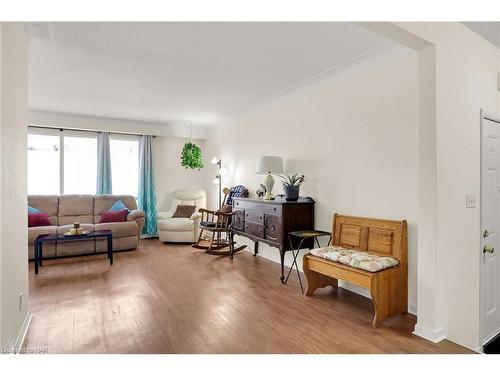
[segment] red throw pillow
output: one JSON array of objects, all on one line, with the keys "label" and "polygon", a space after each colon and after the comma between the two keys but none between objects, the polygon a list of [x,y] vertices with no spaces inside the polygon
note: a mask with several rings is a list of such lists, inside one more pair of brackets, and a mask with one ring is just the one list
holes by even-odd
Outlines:
[{"label": "red throw pillow", "polygon": [[100,223],[122,222],[125,222],[128,214],[128,209],[121,209],[123,210],[113,211],[108,211],[102,214],[100,221]]},{"label": "red throw pillow", "polygon": [[28,214],[28,227],[51,226],[49,225],[51,225],[48,214],[46,213],[41,212],[37,213],[32,213]]}]

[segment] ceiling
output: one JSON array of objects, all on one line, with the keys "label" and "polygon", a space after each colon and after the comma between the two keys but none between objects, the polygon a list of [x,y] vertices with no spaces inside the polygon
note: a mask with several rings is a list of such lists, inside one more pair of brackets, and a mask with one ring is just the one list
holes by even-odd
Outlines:
[{"label": "ceiling", "polygon": [[463,22],[466,26],[480,35],[489,41],[496,46],[500,48],[500,22]]},{"label": "ceiling", "polygon": [[162,124],[192,122],[197,125],[208,125],[249,108],[300,83],[390,43],[387,39],[351,23],[104,23],[27,23],[26,29],[31,38],[29,68],[29,108],[36,110],[153,122]]}]

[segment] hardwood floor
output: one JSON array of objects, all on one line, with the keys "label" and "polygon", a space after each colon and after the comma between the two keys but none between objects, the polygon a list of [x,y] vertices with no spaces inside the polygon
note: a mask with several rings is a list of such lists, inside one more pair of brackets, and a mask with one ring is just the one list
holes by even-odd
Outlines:
[{"label": "hardwood floor", "polygon": [[379,330],[372,327],[373,309],[370,300],[343,289],[337,291],[327,288],[317,291],[314,297],[302,296],[296,277],[283,286],[279,281],[280,265],[242,251],[231,261],[226,257],[211,256],[185,245],[165,245],[154,239],[144,240],[138,250],[115,254],[115,262],[111,268],[104,255],[45,261],[38,276],[34,277],[33,264],[30,264],[30,286],[32,321],[25,340],[26,347],[47,347],[48,353],[466,353],[471,351],[447,341],[433,344],[411,334],[416,320],[412,314],[387,319]]}]

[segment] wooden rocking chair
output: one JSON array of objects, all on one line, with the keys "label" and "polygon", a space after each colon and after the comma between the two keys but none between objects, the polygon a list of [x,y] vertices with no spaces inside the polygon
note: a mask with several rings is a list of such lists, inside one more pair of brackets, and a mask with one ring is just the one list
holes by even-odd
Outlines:
[{"label": "wooden rocking chair", "polygon": [[[231,227],[232,209],[232,198],[241,196],[243,197],[248,196],[248,190],[241,186],[230,189],[226,188],[223,189],[224,195],[223,204],[221,210],[214,211],[201,208],[198,212],[202,215],[199,228],[200,232],[196,244],[192,245],[195,248],[204,249],[206,254],[217,255],[230,255],[232,260],[233,254],[244,249],[246,245],[235,248],[235,244]],[[203,241],[207,241],[202,237],[205,231],[210,232],[210,238],[208,239],[208,245],[199,244]]]}]

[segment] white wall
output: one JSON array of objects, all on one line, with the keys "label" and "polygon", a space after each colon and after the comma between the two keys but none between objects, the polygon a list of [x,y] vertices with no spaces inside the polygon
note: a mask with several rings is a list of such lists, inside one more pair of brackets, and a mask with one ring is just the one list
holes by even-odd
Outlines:
[{"label": "white wall", "polygon": [[53,112],[34,110],[29,110],[29,124],[34,125],[57,128],[61,127],[73,129],[116,132],[135,133],[162,136],[191,137],[203,139],[207,137],[208,130],[205,126],[193,126],[191,135],[190,128],[187,123],[157,123],[92,116],[87,116],[75,114]]},{"label": "white wall", "polygon": [[[419,266],[434,270],[434,277],[419,278],[419,296],[425,296],[426,309],[419,309],[417,332],[423,336],[438,337],[443,333],[448,339],[473,349],[479,350],[480,344],[480,265],[481,257],[480,234],[480,207],[465,209],[465,195],[471,193],[480,196],[480,137],[479,114],[481,109],[494,113],[500,111],[496,76],[500,66],[500,52],[496,47],[460,23],[456,22],[438,23],[407,22],[394,24],[380,23],[368,24],[367,27],[419,50],[431,44],[435,50],[435,97],[436,179],[435,242],[434,251],[419,253]],[[426,202],[420,202],[420,208],[425,210]],[[423,47],[418,45],[417,39],[424,42]]]},{"label": "white wall", "polygon": [[210,168],[210,161],[211,157],[205,153],[205,141],[201,140],[195,140],[196,144],[202,148],[202,154],[204,161],[204,168],[198,172],[198,170],[186,169],[180,165],[180,155],[187,138],[161,136],[155,138],[155,151],[154,155],[155,161],[155,173],[156,183],[157,205],[158,211],[167,211],[170,207],[173,190],[180,189],[201,189],[205,187],[205,182],[206,170]]},{"label": "white wall", "polygon": [[[427,295],[426,300],[429,304],[424,311],[419,309],[418,326],[422,326],[422,333],[442,332],[451,340],[473,349],[479,349],[479,330],[480,326],[479,305],[480,290],[479,283],[481,250],[480,243],[480,214],[479,205],[473,209],[465,209],[465,197],[466,193],[480,194],[480,143],[479,112],[481,108],[494,113],[499,111],[500,98],[496,85],[496,74],[500,67],[500,54],[497,48],[460,23],[419,23],[412,22],[393,24],[376,23],[366,26],[416,49],[421,49],[414,41],[418,39],[434,46],[436,52],[435,61],[436,78],[434,88],[436,95],[435,125],[436,147],[436,174],[435,251],[419,254],[419,264],[427,264],[426,268],[435,270],[435,289],[431,289],[428,278],[419,279],[419,295]],[[434,304],[428,296],[435,293]],[[425,202],[421,202],[421,208],[425,208]]]},{"label": "white wall", "polygon": [[[0,301],[1,309],[0,318],[1,347],[9,347],[15,343],[29,313],[27,241],[26,161],[27,121],[27,40],[22,25],[18,23],[0,23],[1,35],[1,92],[0,96],[1,106],[0,138],[1,146],[0,181],[0,246],[1,296]],[[24,295],[19,309],[19,293]]]},{"label": "white wall", "polygon": [[[279,97],[231,120],[214,130],[207,140],[207,153],[219,155],[229,170],[225,185],[244,184],[253,193],[263,178],[255,174],[256,159],[261,155],[277,155],[285,158],[287,171],[305,173],[306,181],[301,189],[301,195],[313,197],[316,201],[315,212],[316,229],[331,230],[333,213],[408,220],[409,226],[409,306],[414,311],[416,304],[417,245],[418,147],[417,53],[392,46],[393,51],[385,51],[386,55],[369,56],[306,86]],[[279,262],[278,250],[261,245],[260,255]],[[212,206],[216,197],[215,191],[207,180]],[[282,189],[278,181],[274,193],[280,193]]]},{"label": "white wall", "polygon": [[480,139],[479,112],[481,108],[494,113],[500,111],[496,77],[500,62],[500,50],[460,23],[403,23],[398,25],[436,45],[436,105],[437,179],[436,244],[437,251],[435,255],[437,292],[436,297],[436,314],[439,324],[445,328],[446,336],[451,340],[474,349],[479,347],[479,325],[480,213],[479,204],[473,209],[465,209],[465,197],[468,192],[480,196]]}]

